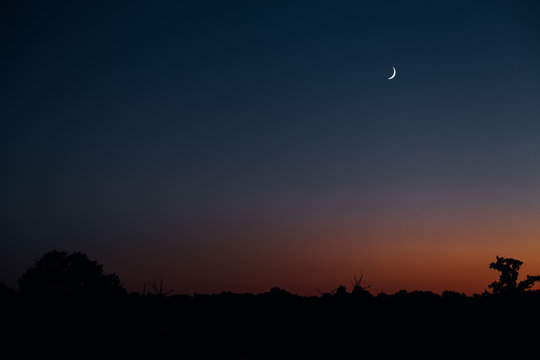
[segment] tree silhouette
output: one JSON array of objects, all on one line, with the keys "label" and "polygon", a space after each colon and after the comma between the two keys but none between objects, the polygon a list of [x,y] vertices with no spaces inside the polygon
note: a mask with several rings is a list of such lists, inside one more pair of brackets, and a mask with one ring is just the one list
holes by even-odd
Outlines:
[{"label": "tree silhouette", "polygon": [[53,250],[45,254],[36,261],[34,266],[30,268],[23,274],[19,280],[19,285],[21,293],[31,295],[94,295],[115,294],[124,293],[125,291],[121,286],[117,274],[103,274],[102,265],[88,259],[87,255],[79,252],[74,252],[70,254],[64,251]]},{"label": "tree silhouette", "polygon": [[527,275],[526,280],[517,283],[520,268],[523,262],[519,260],[511,258],[506,258],[497,256],[497,261],[490,263],[490,268],[494,269],[500,272],[499,281],[494,282],[488,286],[493,290],[493,294],[506,294],[521,293],[534,286],[535,282],[540,281],[540,276],[536,275],[536,276]]}]

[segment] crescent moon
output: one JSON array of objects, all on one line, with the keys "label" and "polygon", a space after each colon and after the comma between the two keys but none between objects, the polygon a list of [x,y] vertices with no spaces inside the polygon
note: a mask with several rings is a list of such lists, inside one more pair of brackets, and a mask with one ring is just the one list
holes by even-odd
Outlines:
[{"label": "crescent moon", "polygon": [[395,67],[393,67],[393,73],[388,79],[388,80],[392,80],[396,75],[397,72],[396,71]]}]

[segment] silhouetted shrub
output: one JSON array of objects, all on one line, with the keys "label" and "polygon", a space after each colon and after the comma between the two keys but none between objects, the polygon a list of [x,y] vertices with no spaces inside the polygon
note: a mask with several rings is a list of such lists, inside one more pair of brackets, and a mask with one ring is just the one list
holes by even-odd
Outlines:
[{"label": "silhouetted shrub", "polygon": [[278,287],[274,287],[270,289],[270,294],[275,297],[290,297],[292,294],[285,290]]},{"label": "silhouetted shrub", "polygon": [[[143,294],[144,295],[167,296],[173,293],[175,289],[165,289],[163,286],[163,279],[159,278],[156,278],[151,281],[147,281],[144,285]],[[147,290],[147,285],[149,286]]]},{"label": "silhouetted shrub", "polygon": [[343,297],[349,295],[347,291],[345,286],[341,285],[340,286],[339,285],[335,291],[334,296],[339,297]]},{"label": "silhouetted shrub", "polygon": [[362,285],[363,275],[361,273],[360,278],[354,277],[354,282],[355,282],[353,287],[352,294],[355,298],[373,298],[373,296],[367,289],[371,287],[371,285],[366,286],[366,287]]}]

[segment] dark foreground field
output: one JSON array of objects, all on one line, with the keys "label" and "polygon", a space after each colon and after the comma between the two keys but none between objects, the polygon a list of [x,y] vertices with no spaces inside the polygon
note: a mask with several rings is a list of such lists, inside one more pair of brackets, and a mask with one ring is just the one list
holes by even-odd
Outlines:
[{"label": "dark foreground field", "polygon": [[350,292],[342,285],[332,292],[313,297],[298,296],[278,288],[259,294],[168,295],[156,281],[149,283],[150,292],[127,294],[116,274],[104,274],[101,265],[82,254],[53,251],[44,255],[20,277],[17,292],[0,283],[0,316],[3,333],[1,345],[4,352],[16,354],[13,359],[58,357],[76,359],[90,356],[100,358],[159,358],[216,359],[231,358],[235,359],[390,358],[508,358],[531,357],[540,343],[540,291],[532,289],[540,276],[528,276],[518,283],[519,260],[499,257],[489,266],[500,273],[499,280],[489,285],[493,292],[469,297],[455,292],[443,292],[442,296],[429,292],[399,292],[391,295],[381,294],[374,296],[355,277],[355,284]]},{"label": "dark foreground field", "polygon": [[441,357],[449,355],[462,357],[515,356],[537,350],[539,342],[540,294],[537,290],[514,296],[485,295],[470,297],[448,292],[441,296],[432,293],[418,292],[373,296],[366,292],[359,294],[342,293],[318,297],[299,297],[278,289],[258,295],[225,293],[214,295],[177,296],[125,294],[106,297],[29,297],[7,291],[2,294],[2,327],[8,332],[4,338],[5,348],[16,349],[19,359],[27,354],[66,355],[74,359],[85,355],[160,356],[165,355],[171,358],[285,358],[296,359],[349,357],[354,358],[389,357]]}]

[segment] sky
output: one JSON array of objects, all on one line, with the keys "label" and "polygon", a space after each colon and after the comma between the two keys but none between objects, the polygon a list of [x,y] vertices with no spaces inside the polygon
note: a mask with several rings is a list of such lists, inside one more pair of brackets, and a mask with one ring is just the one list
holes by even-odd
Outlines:
[{"label": "sky", "polygon": [[[175,293],[261,292],[277,286],[305,296],[329,291],[341,284],[350,287],[360,273],[373,293],[403,290],[483,292],[498,274],[488,266],[498,255],[523,260],[522,275],[540,273],[540,47],[540,5],[535,1],[411,1],[188,1],[4,2],[0,11],[0,281],[16,288],[19,275],[44,253],[53,249],[83,252],[104,265],[105,272],[116,272],[127,289],[140,292],[145,282],[159,277]],[[388,80],[395,66],[397,77]]]}]

